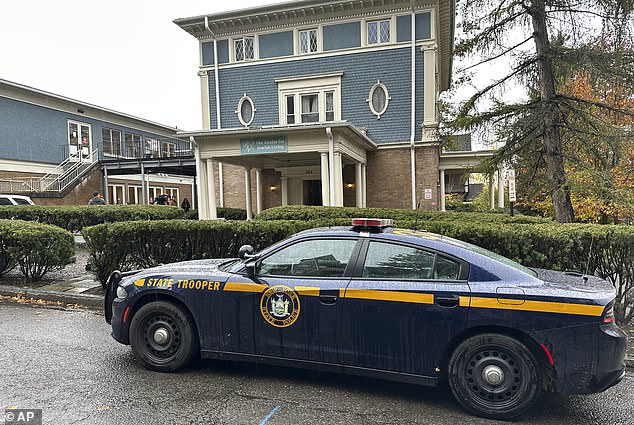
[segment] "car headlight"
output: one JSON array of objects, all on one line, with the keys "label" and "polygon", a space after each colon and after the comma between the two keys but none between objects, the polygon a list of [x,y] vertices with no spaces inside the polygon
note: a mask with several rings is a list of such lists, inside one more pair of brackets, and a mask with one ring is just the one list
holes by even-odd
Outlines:
[{"label": "car headlight", "polygon": [[118,286],[116,292],[117,298],[120,299],[124,299],[126,298],[128,294],[125,288],[121,286]]}]

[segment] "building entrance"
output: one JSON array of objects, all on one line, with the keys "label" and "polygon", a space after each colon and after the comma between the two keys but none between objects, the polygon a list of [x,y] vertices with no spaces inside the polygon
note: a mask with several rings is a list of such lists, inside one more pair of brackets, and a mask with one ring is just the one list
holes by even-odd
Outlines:
[{"label": "building entrance", "polygon": [[303,205],[314,206],[323,206],[322,197],[322,184],[321,180],[303,180]]}]

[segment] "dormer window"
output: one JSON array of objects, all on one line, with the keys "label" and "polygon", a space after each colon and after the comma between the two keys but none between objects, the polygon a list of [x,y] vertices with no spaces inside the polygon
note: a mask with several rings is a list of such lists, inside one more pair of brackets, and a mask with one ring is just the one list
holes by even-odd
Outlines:
[{"label": "dormer window", "polygon": [[254,46],[254,39],[253,35],[248,37],[245,37],[234,39],[234,58],[236,62],[251,60],[255,59],[254,54],[255,49]]}]

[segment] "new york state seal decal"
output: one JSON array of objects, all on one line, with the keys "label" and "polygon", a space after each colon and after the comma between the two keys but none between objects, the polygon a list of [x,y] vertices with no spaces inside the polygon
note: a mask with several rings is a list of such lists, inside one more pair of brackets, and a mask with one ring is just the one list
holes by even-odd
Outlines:
[{"label": "new york state seal decal", "polygon": [[300,301],[298,295],[289,287],[282,285],[277,285],[269,288],[263,293],[260,303],[260,310],[262,315],[267,322],[273,326],[282,328],[290,326],[297,320],[300,312]]}]

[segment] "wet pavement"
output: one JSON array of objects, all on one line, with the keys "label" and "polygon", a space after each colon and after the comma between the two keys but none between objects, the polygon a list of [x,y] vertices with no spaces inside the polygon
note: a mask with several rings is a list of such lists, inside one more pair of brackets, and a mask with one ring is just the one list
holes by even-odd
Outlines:
[{"label": "wet pavement", "polygon": [[[45,424],[250,424],[483,424],[498,423],[467,415],[453,399],[447,390],[284,368],[259,366],[216,361],[201,361],[184,371],[170,374],[147,371],[137,364],[129,348],[112,340],[109,327],[98,314],[85,310],[65,310],[18,305],[0,300],[0,414],[5,407],[42,408]],[[630,373],[621,384],[601,394],[571,397],[544,397],[531,412],[516,422],[523,424],[630,424],[634,415],[634,377]]]}]

